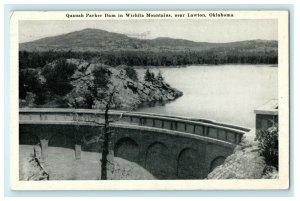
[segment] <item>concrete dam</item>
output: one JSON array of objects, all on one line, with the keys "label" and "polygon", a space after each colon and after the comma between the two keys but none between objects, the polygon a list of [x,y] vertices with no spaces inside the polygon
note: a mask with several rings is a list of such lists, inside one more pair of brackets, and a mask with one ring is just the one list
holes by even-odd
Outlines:
[{"label": "concrete dam", "polygon": [[[111,155],[136,163],[147,170],[157,179],[203,179],[216,167],[224,162],[225,158],[233,153],[234,148],[241,142],[242,137],[249,129],[204,119],[198,119],[164,115],[133,112],[117,111],[113,110],[109,112],[110,127],[112,133],[109,147]],[[47,150],[48,146],[69,148],[74,150],[74,160],[80,160],[81,151],[101,152],[101,136],[103,136],[104,112],[99,110],[77,109],[39,108],[21,108],[19,111],[19,144],[33,145],[40,144],[43,158],[47,161]]]}]

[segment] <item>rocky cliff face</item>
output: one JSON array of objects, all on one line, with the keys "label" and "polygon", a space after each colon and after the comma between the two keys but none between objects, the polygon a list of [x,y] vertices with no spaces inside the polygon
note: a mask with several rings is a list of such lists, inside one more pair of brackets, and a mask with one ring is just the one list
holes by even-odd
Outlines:
[{"label": "rocky cliff face", "polygon": [[[70,107],[84,108],[91,107],[91,108],[104,109],[107,102],[106,96],[107,96],[114,90],[116,90],[111,107],[112,109],[133,110],[138,108],[142,103],[157,102],[165,102],[174,100],[183,95],[182,92],[172,87],[162,80],[156,80],[152,82],[148,82],[140,80],[134,81],[127,76],[124,68],[115,68],[105,67],[111,72],[107,88],[97,88],[98,99],[97,99],[90,88],[94,88],[95,83],[94,82],[95,78],[92,72],[93,72],[95,68],[99,68],[98,64],[81,63],[77,60],[69,61],[78,64],[78,69],[73,76],[74,81],[72,83],[74,88],[65,98]],[[103,98],[99,98],[99,95],[103,96]]]},{"label": "rocky cliff face", "polygon": [[243,141],[235,148],[234,153],[226,158],[225,163],[217,167],[208,175],[207,179],[274,179],[278,178],[278,173],[274,167],[267,166],[264,157],[259,154],[260,150],[256,142],[243,139]]},{"label": "rocky cliff face", "polygon": [[[71,91],[62,97],[57,98],[52,96],[52,100],[47,100],[45,104],[46,107],[61,107],[84,108],[91,108],[104,109],[107,103],[107,98],[112,91],[115,91],[110,109],[132,110],[136,109],[141,105],[146,103],[159,102],[163,103],[174,100],[184,94],[182,92],[172,87],[163,80],[157,79],[150,82],[142,80],[133,80],[127,76],[124,67],[114,68],[100,64],[94,63],[90,63],[76,59],[68,59],[68,62],[76,65],[77,67],[72,77],[70,82],[73,87]],[[97,78],[95,76],[94,69],[105,68],[109,75],[106,87],[100,87],[95,83]],[[57,104],[57,102],[63,103],[63,106]]]}]

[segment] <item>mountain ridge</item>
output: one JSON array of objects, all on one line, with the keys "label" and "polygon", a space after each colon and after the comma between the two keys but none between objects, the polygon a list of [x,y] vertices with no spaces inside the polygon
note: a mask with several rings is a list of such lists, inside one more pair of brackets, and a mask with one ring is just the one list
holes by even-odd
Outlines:
[{"label": "mountain ridge", "polygon": [[85,51],[97,52],[101,51],[132,50],[145,50],[158,51],[163,49],[165,50],[178,51],[188,49],[195,51],[199,51],[208,50],[213,48],[234,46],[239,48],[239,46],[249,46],[249,45],[269,48],[277,48],[278,42],[274,40],[261,40],[263,39],[239,41],[222,43],[199,42],[183,39],[178,39],[167,37],[160,37],[152,39],[141,39],[130,37],[125,34],[111,32],[101,29],[87,28],[85,29],[76,31],[58,35],[56,36],[51,36],[28,42],[20,43],[19,48],[20,51],[48,51],[52,50],[57,51],[67,51],[71,50],[80,52]]}]

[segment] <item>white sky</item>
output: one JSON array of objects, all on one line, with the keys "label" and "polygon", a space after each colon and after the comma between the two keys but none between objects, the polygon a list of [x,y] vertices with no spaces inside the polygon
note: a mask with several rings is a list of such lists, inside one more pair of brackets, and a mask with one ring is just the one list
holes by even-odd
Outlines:
[{"label": "white sky", "polygon": [[74,21],[19,21],[19,43],[27,42],[45,37],[58,35],[88,28],[95,28],[117,33],[132,34],[137,34],[150,31],[150,34],[146,37],[149,39],[160,37],[167,37],[184,39],[202,42],[227,42],[247,40],[258,39],[277,40],[278,29],[277,28],[277,20],[238,20],[235,19],[231,20],[120,20]]}]

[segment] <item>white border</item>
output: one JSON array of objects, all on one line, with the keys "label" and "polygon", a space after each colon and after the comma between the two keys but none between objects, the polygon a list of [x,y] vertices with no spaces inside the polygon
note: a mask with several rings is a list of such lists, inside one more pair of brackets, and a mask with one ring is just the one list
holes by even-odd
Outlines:
[{"label": "white border", "polygon": [[[289,52],[288,39],[289,41],[288,22],[288,11],[223,11],[223,13],[234,13],[235,18],[206,18],[215,20],[222,19],[278,19],[278,50],[279,58],[278,63],[279,85],[279,126],[280,130],[279,139],[279,179],[273,180],[267,180],[263,179],[257,180],[154,180],[147,180],[91,181],[48,181],[44,182],[28,181],[19,181],[19,162],[18,132],[19,128],[18,121],[18,64],[18,20],[68,20],[65,16],[65,12],[61,11],[41,12],[38,11],[34,12],[25,11],[21,12],[15,12],[11,13],[10,36],[11,41],[10,74],[10,145],[11,188],[14,190],[150,190],[194,190],[219,189],[223,190],[236,189],[287,189],[289,186]],[[204,13],[218,12],[216,11],[200,11]],[[82,12],[88,12],[95,13],[95,11],[79,11]],[[165,13],[172,13],[172,11],[163,11]],[[121,11],[105,11],[108,12],[123,12]],[[70,13],[78,13],[78,11],[67,12]],[[159,20],[159,18],[150,18],[154,20]],[[150,11],[160,13],[162,11]],[[175,11],[178,13],[187,11]],[[96,20],[103,20],[103,18],[99,18]],[[81,20],[91,20],[89,19],[79,19]]]}]

